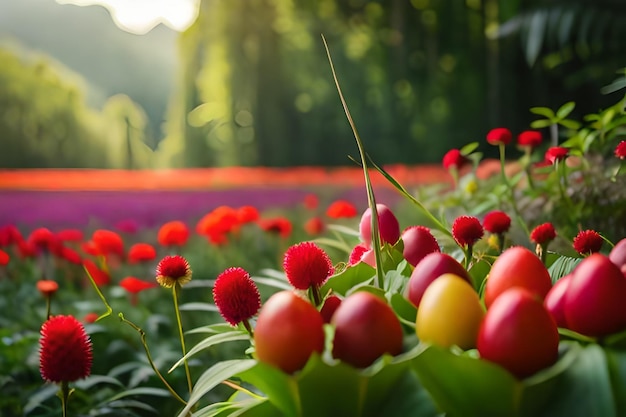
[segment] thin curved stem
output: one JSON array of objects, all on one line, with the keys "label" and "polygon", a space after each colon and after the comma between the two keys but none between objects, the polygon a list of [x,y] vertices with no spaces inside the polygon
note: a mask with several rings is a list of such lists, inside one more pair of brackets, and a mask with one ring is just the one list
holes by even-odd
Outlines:
[{"label": "thin curved stem", "polygon": [[191,392],[193,388],[188,362],[186,358],[186,350],[180,312],[178,304],[178,296],[177,289],[179,286],[177,282],[173,287],[173,298],[179,333],[183,357],[184,357],[184,364],[189,392]]}]

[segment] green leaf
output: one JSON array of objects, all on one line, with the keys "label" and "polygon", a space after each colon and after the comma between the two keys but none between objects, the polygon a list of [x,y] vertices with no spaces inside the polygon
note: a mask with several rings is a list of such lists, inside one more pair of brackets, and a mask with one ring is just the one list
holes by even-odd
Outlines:
[{"label": "green leaf", "polygon": [[555,114],[553,110],[549,108],[545,107],[533,107],[529,109],[531,113],[543,116],[550,120],[554,119],[555,118]]},{"label": "green leaf", "polygon": [[544,407],[539,415],[548,417],[549,416],[585,417],[590,416],[615,417],[617,413],[607,363],[607,357],[603,349],[598,344],[591,344],[580,350],[575,360],[561,375],[558,382],[558,388]]},{"label": "green leaf", "polygon": [[478,291],[482,286],[491,268],[491,264],[487,261],[484,258],[479,261],[474,263],[468,271],[472,280],[472,284],[474,288]]},{"label": "green leaf", "polygon": [[106,401],[111,402],[127,397],[138,395],[143,395],[164,397],[168,397],[171,395],[169,391],[165,389],[152,387],[139,387],[123,391],[111,397]]},{"label": "green leaf", "polygon": [[541,120],[536,120],[532,122],[531,121],[530,127],[534,129],[539,129],[551,126],[553,123],[549,120],[543,119],[539,119]]},{"label": "green leaf", "polygon": [[567,256],[562,255],[555,259],[548,269],[548,271],[550,274],[553,284],[557,282],[560,278],[572,272],[573,270],[582,260],[581,258],[575,258]]},{"label": "green leaf", "polygon": [[269,278],[261,277],[252,277],[253,281],[259,284],[265,285],[271,287],[276,288],[280,290],[291,290],[294,288],[284,279]]},{"label": "green leaf", "polygon": [[516,414],[521,394],[522,385],[511,374],[497,365],[484,360],[454,354],[449,350],[433,345],[427,345],[422,353],[414,359],[414,369],[423,385],[428,391],[439,408],[449,416],[512,416]]},{"label": "green leaf", "polygon": [[350,266],[341,272],[330,277],[321,288],[321,293],[324,294],[331,290],[341,295],[345,295],[350,289],[358,284],[363,283],[370,280],[376,276],[375,270],[369,265],[363,262],[360,262],[355,265]]},{"label": "green leaf", "polygon": [[251,368],[257,364],[256,360],[248,359],[237,359],[218,362],[202,374],[196,382],[190,395],[190,397],[186,405],[177,417],[186,417],[191,410],[200,399],[217,385],[239,373],[243,372]]},{"label": "green leaf", "polygon": [[626,414],[626,352],[623,350],[605,349],[607,360],[609,373],[611,380],[613,389],[613,393],[616,400],[616,411],[618,416],[622,416]]},{"label": "green leaf", "polygon": [[580,128],[581,127],[581,123],[577,121],[569,119],[565,119],[560,121],[559,120],[559,124],[567,128],[572,130],[576,130]]},{"label": "green leaf", "polygon": [[250,339],[250,335],[247,332],[239,330],[233,330],[229,332],[220,333],[207,337],[194,346],[167,371],[170,373],[176,368],[182,364],[183,362],[199,352],[215,345],[226,342]]},{"label": "green leaf", "polygon": [[190,311],[217,312],[218,310],[214,304],[202,302],[192,302],[183,304],[179,305],[179,310],[184,311]]},{"label": "green leaf", "polygon": [[535,63],[541,51],[544,40],[548,17],[548,12],[539,10],[533,13],[530,18],[525,50],[527,63],[532,67]]},{"label": "green leaf", "polygon": [[564,104],[557,110],[556,114],[557,118],[561,119],[561,120],[566,118],[574,109],[576,105],[575,102],[571,101]]},{"label": "green leaf", "polygon": [[469,155],[479,147],[479,142],[475,141],[477,142],[472,142],[463,146],[460,150],[461,155],[465,156]]},{"label": "green leaf", "polygon": [[391,306],[398,316],[409,326],[413,329],[415,328],[415,323],[416,319],[417,309],[402,293],[394,293],[389,296],[389,302]]}]

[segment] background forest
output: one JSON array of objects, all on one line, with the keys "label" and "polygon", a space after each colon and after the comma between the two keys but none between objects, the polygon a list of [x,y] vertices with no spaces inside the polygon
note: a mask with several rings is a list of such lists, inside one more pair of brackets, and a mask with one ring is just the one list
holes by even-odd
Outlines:
[{"label": "background forest", "polygon": [[505,126],[518,133],[537,117],[527,110],[535,105],[556,108],[568,101],[576,101],[575,119],[604,108],[618,100],[602,88],[615,80],[626,52],[626,3],[619,0],[536,1],[510,0],[233,0],[201,0],[197,20],[180,34],[162,25],[143,35],[129,34],[116,27],[105,8],[55,4],[53,0],[4,0],[0,6],[0,168],[71,167],[116,168],[158,168],[162,167],[348,165],[356,147],[335,91],[320,34],[328,41],[350,109],[366,145],[377,162],[415,164],[440,161],[447,149],[481,139],[492,127]]}]

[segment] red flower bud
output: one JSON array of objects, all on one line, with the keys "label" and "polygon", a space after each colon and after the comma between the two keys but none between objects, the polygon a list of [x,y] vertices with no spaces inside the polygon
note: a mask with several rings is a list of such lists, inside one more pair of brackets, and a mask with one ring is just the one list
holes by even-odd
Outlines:
[{"label": "red flower bud", "polygon": [[91,341],[82,324],[75,317],[59,315],[51,317],[42,325],[40,343],[40,371],[43,379],[52,382],[69,382],[88,377],[91,371],[92,357],[92,346]]},{"label": "red flower bud", "polygon": [[297,289],[305,290],[313,286],[318,287],[324,283],[328,277],[334,273],[334,268],[330,259],[325,251],[312,242],[303,242],[287,248],[284,258],[283,265],[288,281]]},{"label": "red flower bud", "polygon": [[224,319],[233,326],[256,315],[261,307],[260,295],[257,287],[247,271],[239,267],[234,267],[225,270],[216,279],[213,290],[213,296],[215,304]]},{"label": "red flower bud", "polygon": [[512,134],[510,130],[506,128],[495,128],[488,132],[486,138],[488,143],[492,145],[501,145],[499,144],[507,145],[511,142],[512,138]]},{"label": "red flower bud", "polygon": [[573,247],[579,254],[583,255],[587,255],[592,253],[599,252],[603,244],[604,240],[600,234],[593,230],[584,230],[579,232],[573,240]]},{"label": "red flower bud", "polygon": [[477,217],[469,216],[460,216],[455,219],[452,228],[452,233],[454,238],[460,246],[469,246],[474,244],[483,237],[484,233],[483,227]]}]

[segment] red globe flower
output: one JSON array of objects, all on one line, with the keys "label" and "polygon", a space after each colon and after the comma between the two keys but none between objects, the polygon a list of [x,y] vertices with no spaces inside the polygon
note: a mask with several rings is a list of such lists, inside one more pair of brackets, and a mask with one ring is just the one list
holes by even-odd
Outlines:
[{"label": "red globe flower", "polygon": [[564,147],[560,147],[556,146],[557,147],[551,147],[546,151],[545,156],[545,160],[549,161],[550,163],[554,164],[558,161],[561,161],[568,157],[569,153],[569,149]]},{"label": "red globe flower", "polygon": [[42,280],[37,281],[36,288],[41,292],[44,297],[49,297],[53,295],[58,289],[59,287],[57,282],[53,280],[42,279]]},{"label": "red globe flower", "polygon": [[230,324],[234,326],[243,321],[247,321],[257,313],[261,307],[261,303],[260,294],[255,283],[250,277],[249,273],[242,268],[238,267],[233,267],[225,270],[216,279],[213,289],[213,296],[215,304],[223,318]]},{"label": "red globe flower", "polygon": [[480,222],[479,219],[473,216],[460,216],[455,219],[452,228],[452,234],[457,243],[461,246],[472,246],[483,237],[484,233],[483,227]]},{"label": "red globe flower", "polygon": [[162,286],[166,288],[172,288],[175,284],[183,285],[191,281],[192,272],[186,259],[179,255],[168,256],[161,259],[156,268],[156,281]]},{"label": "red globe flower", "polygon": [[5,266],[9,263],[10,259],[10,257],[8,253],[0,249],[0,266]]},{"label": "red globe flower", "polygon": [[305,208],[309,210],[314,210],[318,207],[319,203],[319,199],[317,195],[315,194],[310,193],[310,194],[305,195],[303,202]]},{"label": "red globe flower", "polygon": [[60,242],[55,235],[49,229],[45,228],[39,228],[32,231],[27,240],[27,244],[37,253],[44,251],[54,253],[60,245]]},{"label": "red globe flower", "polygon": [[189,230],[186,224],[181,221],[170,221],[161,226],[157,234],[157,242],[163,246],[183,246],[186,244],[189,237]]},{"label": "red globe flower", "polygon": [[519,134],[517,138],[517,143],[520,147],[527,148],[534,148],[542,144],[542,136],[541,132],[533,130],[527,130],[529,131],[524,131]]},{"label": "red globe flower", "polygon": [[584,255],[590,255],[588,254],[599,252],[603,244],[604,240],[600,234],[593,230],[584,230],[579,232],[573,240],[573,247],[579,254]]},{"label": "red globe flower", "polygon": [[97,286],[101,286],[109,284],[111,280],[111,278],[108,272],[101,269],[90,259],[84,259],[83,262],[83,266],[88,274],[93,280]]},{"label": "red globe flower", "polygon": [[237,210],[229,206],[224,205],[216,208],[201,218],[196,226],[197,233],[201,235],[222,234],[230,232],[239,223]]},{"label": "red globe flower", "polygon": [[78,229],[64,229],[56,233],[56,237],[61,241],[66,242],[64,241],[80,242],[83,240],[84,236],[82,231]]},{"label": "red globe flower", "polygon": [[241,224],[251,223],[257,221],[260,216],[258,209],[253,206],[248,205],[237,208],[237,215],[238,223]]},{"label": "red globe flower", "polygon": [[7,225],[0,228],[0,247],[4,247],[12,245],[24,240],[22,235],[19,230],[15,225]]},{"label": "red globe flower", "polygon": [[293,227],[291,223],[288,218],[282,217],[275,217],[277,218],[265,219],[258,219],[257,223],[261,229],[267,232],[279,234],[278,235],[283,238],[286,238],[290,236]]},{"label": "red globe flower", "polygon": [[448,170],[452,168],[460,169],[460,168],[465,165],[470,161],[463,155],[462,155],[459,149],[451,149],[443,156],[442,163],[443,167]]},{"label": "red globe flower", "polygon": [[550,223],[544,223],[537,226],[532,230],[530,234],[530,241],[536,244],[541,245],[548,243],[556,238],[556,232],[554,226]]},{"label": "red globe flower", "polygon": [[92,235],[92,241],[99,252],[99,254],[107,256],[112,255],[123,257],[124,253],[124,244],[120,235],[113,231],[102,229],[98,229]]},{"label": "red globe flower", "polygon": [[616,157],[622,160],[626,158],[626,141],[622,140],[615,148],[614,153]]},{"label": "red globe flower", "polygon": [[40,371],[43,379],[50,382],[72,382],[86,377],[90,375],[92,363],[92,346],[91,341],[82,324],[75,317],[59,315],[51,317],[42,325],[40,343]]},{"label": "red globe flower", "polygon": [[326,211],[326,215],[331,218],[337,219],[340,218],[352,218],[358,215],[357,210],[354,205],[347,201],[343,200],[337,200],[330,204]]},{"label": "red globe flower", "polygon": [[129,263],[134,264],[143,262],[150,261],[156,258],[156,252],[155,248],[151,245],[147,243],[136,243],[129,248],[128,255],[128,259]]},{"label": "red globe flower", "polygon": [[324,224],[321,218],[316,216],[311,218],[306,221],[303,227],[307,234],[312,236],[316,236],[320,234],[324,229]]},{"label": "red globe flower", "polygon": [[138,301],[138,294],[143,291],[157,286],[157,284],[153,282],[148,282],[132,276],[130,276],[122,279],[119,283],[120,287],[124,288],[131,296],[131,304],[136,305]]},{"label": "red globe flower", "polygon": [[486,214],[483,221],[483,225],[484,229],[491,233],[496,234],[501,234],[506,233],[509,229],[511,225],[511,218],[505,212],[496,210],[490,212]]},{"label": "red globe flower", "polygon": [[311,287],[320,287],[326,280],[330,276],[335,272],[331,261],[326,252],[312,242],[302,242],[288,248],[284,256],[283,265],[288,281],[297,289],[305,290]]},{"label": "red globe flower", "polygon": [[512,134],[510,130],[506,128],[495,128],[491,130],[487,133],[486,139],[489,144],[494,145],[501,145],[499,144],[507,145],[511,142],[512,138]]}]

